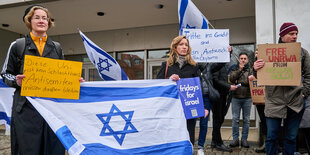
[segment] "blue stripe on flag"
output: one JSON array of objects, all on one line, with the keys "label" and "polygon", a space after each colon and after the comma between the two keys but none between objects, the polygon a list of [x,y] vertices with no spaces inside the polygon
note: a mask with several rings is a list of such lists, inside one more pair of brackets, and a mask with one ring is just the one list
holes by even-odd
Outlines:
[{"label": "blue stripe on flag", "polygon": [[3,87],[9,87],[2,81],[4,80],[0,79],[0,88]]},{"label": "blue stripe on flag", "polygon": [[84,42],[85,40],[86,42],[87,44],[94,49],[99,53],[103,55],[116,64],[118,63],[113,59],[115,58],[113,58],[108,54],[104,52],[103,51],[92,44],[86,39],[84,38],[85,37],[81,35],[81,36]]},{"label": "blue stripe on flag", "polygon": [[127,88],[121,87],[123,88],[109,87],[81,87],[80,92],[80,100],[65,99],[45,98],[43,99],[50,100],[57,102],[79,103],[97,102],[104,101],[122,100],[135,99],[139,99],[155,97],[168,97],[177,99],[180,97],[179,96],[176,85],[169,85],[167,86],[146,87],[144,88]]},{"label": "blue stripe on flag", "polygon": [[188,0],[181,0],[180,8],[179,12],[180,18],[179,33],[181,36],[182,32],[182,28],[185,12],[188,4]]},{"label": "blue stripe on flag", "polygon": [[66,149],[67,150],[69,150],[70,147],[78,141],[74,138],[74,137],[71,132],[68,128],[67,126],[64,126],[62,127],[56,131],[56,134],[59,139],[62,143]]},{"label": "blue stripe on flag", "polygon": [[208,23],[207,23],[205,18],[203,16],[203,24],[201,29],[208,29]]},{"label": "blue stripe on flag", "polygon": [[121,69],[121,74],[122,80],[128,80],[127,74],[122,70],[124,69]]},{"label": "blue stripe on flag", "polygon": [[6,113],[4,112],[0,112],[0,120],[5,120],[6,121],[8,125],[10,125],[11,119],[11,117],[8,117]]},{"label": "blue stripe on flag", "polygon": [[88,144],[84,144],[85,148],[81,155],[98,154],[113,154],[111,155],[117,154],[121,155],[134,154],[138,154],[145,155],[143,154],[152,155],[159,155],[157,154],[166,155],[176,154],[179,155],[193,155],[192,146],[189,141],[182,141],[180,142],[170,143],[158,145],[156,145],[144,147],[129,149],[116,149],[103,145],[99,143]]}]

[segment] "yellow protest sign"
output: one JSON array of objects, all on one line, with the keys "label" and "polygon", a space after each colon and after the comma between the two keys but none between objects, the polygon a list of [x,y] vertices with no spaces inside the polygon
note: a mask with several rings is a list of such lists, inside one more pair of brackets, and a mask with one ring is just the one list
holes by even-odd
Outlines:
[{"label": "yellow protest sign", "polygon": [[81,62],[62,60],[53,59],[35,56],[25,55],[25,57],[23,73],[26,77],[22,80],[21,96],[44,97],[52,98],[75,99],[79,99],[80,87],[79,79],[81,78],[82,64]]}]

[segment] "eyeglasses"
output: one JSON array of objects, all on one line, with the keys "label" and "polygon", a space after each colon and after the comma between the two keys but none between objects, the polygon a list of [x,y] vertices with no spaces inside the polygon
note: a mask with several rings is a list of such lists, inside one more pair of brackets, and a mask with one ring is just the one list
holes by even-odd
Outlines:
[{"label": "eyeglasses", "polygon": [[47,21],[50,19],[47,17],[42,17],[42,18],[38,16],[36,16],[32,18],[32,20],[41,21],[39,20]]}]

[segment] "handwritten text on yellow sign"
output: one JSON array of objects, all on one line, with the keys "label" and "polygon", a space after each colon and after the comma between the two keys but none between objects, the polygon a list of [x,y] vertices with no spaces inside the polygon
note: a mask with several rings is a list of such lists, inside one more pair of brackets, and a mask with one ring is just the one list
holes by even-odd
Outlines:
[{"label": "handwritten text on yellow sign", "polygon": [[79,99],[80,85],[79,80],[81,76],[82,64],[81,62],[77,62],[64,60],[60,60],[40,57],[25,55],[25,58],[23,74],[26,76],[23,80],[22,85],[21,95],[24,96],[43,97],[54,98],[75,99]]}]

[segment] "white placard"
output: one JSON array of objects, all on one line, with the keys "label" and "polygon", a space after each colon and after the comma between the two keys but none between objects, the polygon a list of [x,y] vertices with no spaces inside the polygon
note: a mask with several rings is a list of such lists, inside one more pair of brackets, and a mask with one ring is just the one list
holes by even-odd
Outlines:
[{"label": "white placard", "polygon": [[183,29],[183,34],[189,39],[190,45],[192,49],[192,56],[196,62],[230,62],[230,58],[228,50],[229,44],[229,29]]}]

